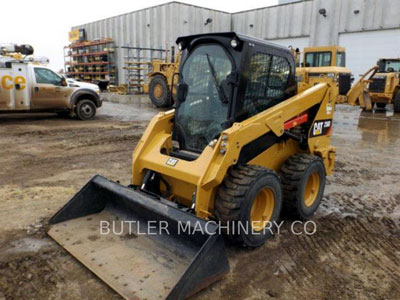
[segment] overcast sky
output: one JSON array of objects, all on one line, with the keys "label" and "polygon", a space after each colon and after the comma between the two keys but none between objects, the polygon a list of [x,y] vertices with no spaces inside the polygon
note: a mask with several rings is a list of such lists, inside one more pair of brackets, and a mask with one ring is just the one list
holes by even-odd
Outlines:
[{"label": "overcast sky", "polygon": [[[160,4],[169,2],[171,1],[153,0],[140,1],[130,0],[98,0],[94,1],[86,0],[69,0],[65,1],[47,0],[21,0],[17,2],[13,1],[2,1],[1,7],[0,28],[0,43],[15,43],[20,44],[24,43],[31,44],[35,50],[35,55],[40,56],[47,56],[50,60],[50,67],[57,71],[63,67],[63,47],[68,44],[68,33],[72,26],[78,25],[117,15]],[[224,0],[184,0],[179,2],[181,2],[229,12],[234,12],[273,5],[277,4],[278,0],[254,0],[238,1],[232,0],[228,1]]]}]

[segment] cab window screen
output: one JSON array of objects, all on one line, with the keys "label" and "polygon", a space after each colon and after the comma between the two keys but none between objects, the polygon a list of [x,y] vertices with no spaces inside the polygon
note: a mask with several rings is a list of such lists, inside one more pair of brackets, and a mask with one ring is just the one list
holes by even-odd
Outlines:
[{"label": "cab window screen", "polygon": [[285,93],[290,72],[290,65],[286,58],[263,53],[254,53],[250,60],[250,65],[249,76],[245,92],[244,100],[238,114],[238,119],[245,119],[265,110],[279,103],[284,100],[286,95]]}]

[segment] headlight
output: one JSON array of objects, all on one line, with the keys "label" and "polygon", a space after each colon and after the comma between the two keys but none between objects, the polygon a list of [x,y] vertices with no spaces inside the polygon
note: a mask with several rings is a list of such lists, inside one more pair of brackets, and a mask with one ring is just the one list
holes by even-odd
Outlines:
[{"label": "headlight", "polygon": [[236,48],[238,45],[238,41],[236,39],[232,39],[230,43],[233,48]]},{"label": "headlight", "polygon": [[180,43],[178,44],[178,48],[181,52],[183,48],[183,47],[182,43]]}]

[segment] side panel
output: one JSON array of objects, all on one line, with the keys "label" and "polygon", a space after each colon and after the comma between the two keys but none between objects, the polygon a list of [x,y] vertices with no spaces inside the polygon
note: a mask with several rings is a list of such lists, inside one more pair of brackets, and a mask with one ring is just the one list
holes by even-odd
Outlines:
[{"label": "side panel", "polygon": [[13,85],[15,105],[14,109],[19,110],[28,110],[30,107],[30,93],[28,85],[28,64],[12,64],[12,71],[14,79],[14,87]]},{"label": "side panel", "polygon": [[0,110],[10,110],[14,108],[15,106],[13,82],[12,72],[11,69],[1,69],[0,72]]}]

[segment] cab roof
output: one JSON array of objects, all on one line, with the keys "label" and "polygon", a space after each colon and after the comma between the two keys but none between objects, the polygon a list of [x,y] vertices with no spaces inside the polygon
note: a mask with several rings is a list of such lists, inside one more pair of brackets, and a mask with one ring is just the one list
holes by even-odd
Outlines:
[{"label": "cab roof", "polygon": [[345,52],[345,48],[337,45],[331,45],[327,46],[320,46],[306,47],[304,48],[304,52]]},{"label": "cab roof", "polygon": [[215,33],[208,33],[185,36],[177,37],[176,43],[184,42],[190,44],[194,40],[201,38],[211,37],[216,38],[220,37],[224,38],[237,39],[238,41],[250,43],[264,47],[275,48],[281,51],[289,52],[291,53],[289,48],[261,39],[234,32],[219,32]]}]

